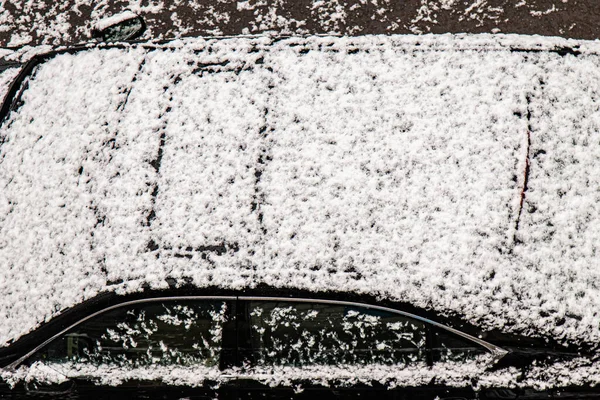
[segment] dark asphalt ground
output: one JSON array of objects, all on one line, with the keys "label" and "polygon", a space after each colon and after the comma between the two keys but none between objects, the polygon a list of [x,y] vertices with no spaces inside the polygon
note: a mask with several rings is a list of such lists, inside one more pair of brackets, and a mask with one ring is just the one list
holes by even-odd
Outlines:
[{"label": "dark asphalt ground", "polygon": [[290,0],[187,0],[126,0],[108,1],[74,0],[58,2],[50,0],[9,0],[0,3],[0,47],[16,47],[27,45],[49,44],[53,45],[72,44],[87,40],[93,21],[126,10],[134,11],[145,18],[148,28],[145,38],[169,38],[177,36],[212,36],[260,33],[267,31],[284,34],[320,34],[331,33],[353,35],[369,34],[471,32],[534,34],[582,39],[597,39],[600,34],[600,0]]}]

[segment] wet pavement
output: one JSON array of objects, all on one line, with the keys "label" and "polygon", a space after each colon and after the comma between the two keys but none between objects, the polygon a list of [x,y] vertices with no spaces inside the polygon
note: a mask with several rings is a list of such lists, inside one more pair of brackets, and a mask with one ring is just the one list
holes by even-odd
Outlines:
[{"label": "wet pavement", "polygon": [[211,36],[253,34],[269,31],[279,34],[334,34],[357,35],[367,34],[472,32],[536,34],[582,39],[597,39],[600,34],[600,1],[596,0],[330,0],[251,0],[239,1],[227,0],[181,1],[134,0],[104,1],[76,0],[59,2],[49,1],[13,0],[0,4],[0,46],[5,47],[46,44],[55,45],[73,44],[88,40],[93,22],[124,10],[131,10],[143,16],[149,26],[144,38],[170,38],[180,36]]}]

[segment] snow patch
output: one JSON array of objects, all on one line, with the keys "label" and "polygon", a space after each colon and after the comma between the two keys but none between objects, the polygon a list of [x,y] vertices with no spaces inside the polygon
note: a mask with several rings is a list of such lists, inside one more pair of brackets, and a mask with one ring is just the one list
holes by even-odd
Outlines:
[{"label": "snow patch", "polygon": [[102,31],[109,27],[120,23],[129,20],[134,19],[138,17],[136,14],[130,11],[124,11],[124,12],[116,14],[110,17],[105,18],[95,23],[94,28],[98,30],[98,31]]},{"label": "snow patch", "polygon": [[2,104],[10,88],[11,84],[19,73],[21,68],[15,67],[11,67],[0,71],[0,104]]}]

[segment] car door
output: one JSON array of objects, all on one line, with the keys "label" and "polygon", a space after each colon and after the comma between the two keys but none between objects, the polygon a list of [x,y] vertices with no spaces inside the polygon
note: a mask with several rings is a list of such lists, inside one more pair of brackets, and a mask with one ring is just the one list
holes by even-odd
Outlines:
[{"label": "car door", "polygon": [[253,298],[240,298],[238,317],[240,354],[244,367],[238,381],[240,400],[265,399],[376,399],[475,399],[474,391],[469,388],[456,388],[433,383],[431,366],[433,362],[430,326],[424,321],[384,309],[351,303],[308,300]]},{"label": "car door", "polygon": [[55,338],[36,352],[27,361],[34,378],[26,386],[29,397],[46,398],[57,397],[107,399],[228,399],[236,396],[226,381],[227,369],[235,352],[235,297],[177,297],[135,301],[115,306],[84,319]]}]

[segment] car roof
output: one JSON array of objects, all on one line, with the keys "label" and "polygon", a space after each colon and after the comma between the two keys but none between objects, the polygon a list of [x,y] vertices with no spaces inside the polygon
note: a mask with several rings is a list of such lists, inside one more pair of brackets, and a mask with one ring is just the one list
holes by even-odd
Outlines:
[{"label": "car roof", "polygon": [[136,291],[143,287],[166,288],[168,278],[195,285],[237,289],[264,284],[280,288],[363,293],[459,315],[479,326],[573,341],[594,342],[600,332],[594,318],[598,303],[594,252],[598,241],[596,204],[598,96],[594,89],[599,73],[598,44],[562,42],[539,38],[443,35],[423,37],[402,36],[201,39],[153,45],[102,47],[51,54],[21,77],[0,132],[0,315],[7,323],[0,326],[0,343],[17,338],[66,308],[107,291]]}]

